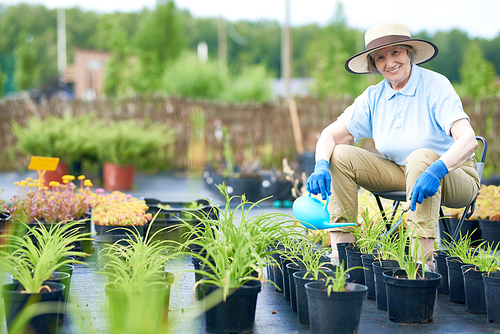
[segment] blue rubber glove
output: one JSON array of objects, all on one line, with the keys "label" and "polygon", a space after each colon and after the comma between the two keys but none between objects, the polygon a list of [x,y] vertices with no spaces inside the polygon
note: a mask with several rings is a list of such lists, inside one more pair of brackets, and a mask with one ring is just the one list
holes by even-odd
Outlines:
[{"label": "blue rubber glove", "polygon": [[329,162],[323,159],[317,162],[315,166],[315,170],[307,180],[306,187],[307,191],[314,195],[321,193],[322,199],[326,200],[327,196],[332,195],[330,190],[331,186],[331,176],[329,170]]},{"label": "blue rubber glove", "polygon": [[411,193],[411,210],[414,211],[416,210],[416,203],[421,204],[423,200],[435,195],[440,185],[440,180],[448,173],[448,169],[442,160],[438,159],[427,168],[417,179]]}]

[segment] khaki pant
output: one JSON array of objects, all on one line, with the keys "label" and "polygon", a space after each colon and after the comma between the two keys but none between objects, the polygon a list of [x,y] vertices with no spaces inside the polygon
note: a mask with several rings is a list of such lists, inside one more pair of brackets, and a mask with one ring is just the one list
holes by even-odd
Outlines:
[{"label": "khaki pant", "polygon": [[[331,222],[340,222],[351,221],[357,217],[358,208],[357,185],[369,191],[406,191],[408,199],[416,180],[421,173],[440,156],[432,150],[423,148],[413,152],[408,156],[405,167],[363,149],[349,145],[337,145],[330,161],[330,170],[332,178],[332,193],[328,207],[331,217]],[[479,180],[475,158],[470,158],[461,167],[449,173],[443,178],[436,194],[416,206],[416,211],[408,211],[408,222],[416,222],[423,228],[422,237],[427,238],[438,238],[438,229],[437,231],[440,205],[455,208],[465,207],[473,200],[479,189]],[[331,231],[339,231],[339,229],[331,229]]]}]

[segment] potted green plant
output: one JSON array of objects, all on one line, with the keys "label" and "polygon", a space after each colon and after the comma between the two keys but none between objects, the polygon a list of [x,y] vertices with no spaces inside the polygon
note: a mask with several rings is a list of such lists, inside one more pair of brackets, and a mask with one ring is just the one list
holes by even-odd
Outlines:
[{"label": "potted green plant", "polygon": [[[472,240],[469,233],[464,234],[466,235],[460,235],[459,239],[453,242],[444,240],[442,242],[442,247],[444,251],[448,255],[445,259],[447,268],[449,287],[449,292],[450,302],[465,304],[465,293],[463,275],[461,267],[465,264],[469,264],[473,263],[475,255],[474,249],[472,247]],[[484,241],[479,245],[480,246],[484,245]]]},{"label": "potted green plant", "polygon": [[367,287],[360,284],[346,282],[349,276],[348,272],[358,269],[353,267],[346,270],[341,266],[336,266],[334,275],[329,277],[324,281],[309,282],[305,284],[309,308],[309,320],[311,333],[331,333],[333,329],[337,333],[356,333],[358,332],[363,302],[366,298]]},{"label": "potted green plant", "polygon": [[[288,273],[292,275],[290,283],[294,285],[294,289],[291,289],[291,297],[292,303],[296,303],[296,311],[298,315],[299,322],[305,324],[309,324],[309,317],[308,302],[305,288],[305,284],[312,281],[326,280],[327,277],[332,275],[335,268],[328,255],[328,250],[322,247],[318,247],[306,239],[298,244],[300,245],[299,259],[295,262],[292,257],[292,263],[288,264]],[[294,309],[292,304],[292,309]]]},{"label": "potted green plant", "polygon": [[[500,323],[500,302],[498,296],[500,292],[500,266],[489,268],[488,272],[482,274],[483,281],[484,285],[485,300],[487,313],[487,320],[490,322]],[[498,254],[494,254],[496,257],[496,261],[499,261]]]},{"label": "potted green plant", "polygon": [[[155,240],[151,238],[142,238],[134,231],[135,237],[130,236],[124,240],[125,244],[114,243],[106,246],[103,250],[107,257],[106,272],[109,276],[109,282],[104,288],[109,300],[109,315],[111,331],[115,333],[137,333],[141,332],[154,333],[166,332],[168,325],[168,317],[170,290],[174,280],[174,274],[165,270],[172,256],[170,253],[173,249],[168,240]],[[149,225],[146,235],[151,232],[151,225]]]},{"label": "potted green plant", "polygon": [[[87,256],[88,254],[74,250],[74,242],[87,239],[88,235],[77,233],[75,228],[80,222],[74,221],[65,224],[61,223],[53,224],[48,230],[42,223],[37,227],[30,227],[26,224],[27,231],[38,241],[36,245],[29,235],[20,236],[12,235],[5,235],[6,242],[0,251],[0,267],[10,273],[15,283],[2,286],[3,297],[6,304],[5,313],[9,330],[15,332],[15,328],[25,325],[34,331],[46,328],[56,329],[63,318],[66,307],[64,303],[68,300],[69,286],[68,276],[60,275],[57,271],[65,265],[72,262],[86,264],[85,262],[69,259],[70,256]],[[30,314],[26,315],[22,323],[15,323],[16,316],[30,305],[35,304],[38,299],[42,302],[57,301],[55,311],[44,308],[49,304],[38,304],[29,308],[36,311]]]},{"label": "potted green plant", "polygon": [[487,273],[494,268],[500,267],[500,260],[498,256],[498,251],[499,243],[494,247],[489,244],[483,244],[483,246],[476,249],[475,254],[470,264],[465,264],[461,267],[463,275],[466,311],[475,314],[481,314],[486,315],[487,313],[484,282],[482,274]]},{"label": "potted green plant", "polygon": [[[95,243],[98,255],[106,245],[114,243],[126,243],[127,237],[143,237],[145,227],[154,215],[148,212],[148,207],[143,200],[139,200],[131,195],[118,191],[107,193],[102,189],[96,189],[94,196],[91,200],[92,214],[92,220],[94,224],[96,234]],[[103,255],[98,257],[99,265],[101,268],[105,265],[107,256]]]},{"label": "potted green plant", "polygon": [[[200,259],[202,265],[200,270],[190,269],[188,271],[200,274],[202,278],[195,284],[194,289],[200,285],[204,294],[203,308],[208,332],[243,332],[252,330],[254,322],[257,297],[263,281],[272,282],[264,278],[263,271],[269,262],[273,260],[266,249],[276,241],[281,239],[291,228],[292,217],[282,214],[272,214],[259,213],[253,216],[249,214],[259,203],[252,203],[247,201],[245,196],[239,197],[230,197],[224,184],[217,186],[227,201],[224,208],[215,206],[217,213],[217,219],[202,216],[197,226],[188,226],[190,235],[182,248],[198,246],[206,252],[205,257],[198,253],[188,253]],[[239,198],[240,202],[235,208],[231,210],[231,199]]]},{"label": "potted green plant", "polygon": [[61,182],[61,177],[67,174],[72,163],[83,160],[86,152],[96,151],[98,143],[92,138],[93,134],[90,130],[92,122],[92,115],[74,116],[66,113],[63,117],[53,116],[49,116],[43,119],[39,117],[33,116],[27,119],[26,124],[22,124],[15,122],[12,125],[12,131],[17,140],[16,145],[16,149],[20,152],[28,156],[57,157],[61,159],[55,172],[46,172],[44,179],[44,183],[47,187],[50,181],[54,181]]},{"label": "potted green plant", "polygon": [[[432,321],[436,296],[436,290],[442,276],[438,273],[430,272],[426,272],[422,267],[426,260],[429,254],[425,254],[422,244],[419,240],[422,231],[418,225],[409,226],[405,230],[403,224],[400,224],[398,231],[398,236],[395,249],[391,251],[392,256],[396,259],[401,269],[396,271],[390,270],[383,272],[384,280],[386,284],[387,302],[387,306],[389,319],[399,323],[426,323]],[[422,263],[416,261],[420,254]]]},{"label": "potted green plant", "polygon": [[164,156],[164,151],[166,147],[174,142],[176,130],[169,128],[168,124],[139,122],[133,119],[111,122],[96,130],[98,133],[99,145],[97,149],[97,154],[99,159],[103,164],[103,173],[104,189],[108,191],[119,190],[131,190],[133,186],[136,168],[143,168],[149,166],[153,161],[157,161],[159,156]]},{"label": "potted green plant", "polygon": [[[386,228],[386,223],[379,212],[370,217],[368,209],[361,216],[361,222],[354,226],[348,228],[354,236],[355,240],[354,244],[346,247],[347,268],[356,267],[364,267],[369,268],[367,271],[359,269],[350,272],[351,280],[356,283],[365,284],[365,276],[369,277],[369,293],[370,299],[374,299],[375,291],[373,278],[373,273],[371,269],[371,264],[374,259],[374,253],[376,250],[377,242],[382,236]],[[362,259],[362,255],[366,255],[364,260]]]}]

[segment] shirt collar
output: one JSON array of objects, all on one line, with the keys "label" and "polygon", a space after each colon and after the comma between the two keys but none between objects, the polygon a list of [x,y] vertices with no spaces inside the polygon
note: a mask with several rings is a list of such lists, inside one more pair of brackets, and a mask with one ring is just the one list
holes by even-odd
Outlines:
[{"label": "shirt collar", "polygon": [[421,69],[416,65],[412,63],[412,69],[409,80],[402,90],[399,91],[393,90],[388,80],[384,79],[384,83],[386,90],[385,96],[387,100],[391,99],[397,92],[404,95],[411,96],[415,94],[418,83],[419,82]]}]

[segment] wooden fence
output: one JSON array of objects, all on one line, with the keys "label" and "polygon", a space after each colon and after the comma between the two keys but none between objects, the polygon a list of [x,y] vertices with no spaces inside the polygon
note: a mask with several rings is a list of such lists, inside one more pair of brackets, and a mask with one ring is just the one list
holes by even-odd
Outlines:
[{"label": "wooden fence", "polygon": [[[231,144],[237,164],[249,159],[262,158],[271,148],[275,168],[281,169],[280,161],[283,157],[293,160],[297,157],[289,111],[288,102],[232,104],[202,100],[192,100],[176,97],[148,96],[139,96],[127,99],[107,99],[88,102],[79,100],[66,101],[54,99],[38,103],[24,95],[19,97],[0,100],[0,171],[9,171],[28,166],[28,158],[14,151],[16,140],[10,129],[13,119],[23,125],[29,116],[45,118],[49,115],[62,115],[66,113],[77,115],[93,112],[99,117],[116,120],[133,118],[138,119],[148,119],[154,122],[167,123],[178,131],[170,164],[174,169],[187,169],[189,164],[188,153],[191,141],[191,131],[190,114],[195,110],[203,110],[206,116],[206,125],[204,151],[214,159],[220,158],[223,145],[222,140],[217,140],[215,134],[216,126],[221,125],[227,126],[231,135]],[[354,100],[350,98],[329,99],[320,101],[312,98],[301,98],[296,101],[305,151],[314,151],[315,144],[321,130],[333,121]],[[477,135],[485,136],[489,145],[487,165],[493,166],[495,171],[500,171],[499,157],[500,153],[500,99],[492,98],[477,102],[467,99],[462,100]],[[373,151],[373,143],[366,139],[361,145]]]}]

